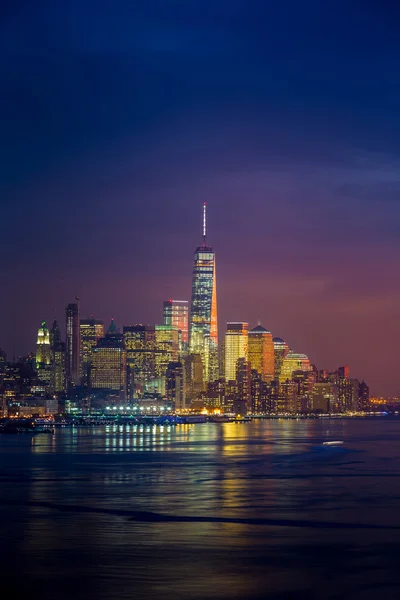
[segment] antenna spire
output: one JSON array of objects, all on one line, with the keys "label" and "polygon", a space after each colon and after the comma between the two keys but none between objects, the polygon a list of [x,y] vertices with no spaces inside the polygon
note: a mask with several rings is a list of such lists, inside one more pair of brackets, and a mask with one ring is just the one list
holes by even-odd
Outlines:
[{"label": "antenna spire", "polygon": [[206,202],[204,202],[203,205],[203,244],[206,245]]}]

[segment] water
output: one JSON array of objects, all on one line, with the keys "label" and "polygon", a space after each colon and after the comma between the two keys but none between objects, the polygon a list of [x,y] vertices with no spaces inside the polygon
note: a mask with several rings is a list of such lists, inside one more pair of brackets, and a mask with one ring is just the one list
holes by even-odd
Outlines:
[{"label": "water", "polygon": [[[0,532],[1,586],[13,589],[4,598],[79,599],[113,600],[138,598],[187,600],[274,599],[339,599],[400,598],[400,572],[397,567],[400,548],[400,420],[378,419],[302,421],[260,421],[243,424],[199,424],[174,428],[118,427],[56,431],[55,436],[0,436]],[[343,447],[321,446],[326,440],[344,440]]]}]

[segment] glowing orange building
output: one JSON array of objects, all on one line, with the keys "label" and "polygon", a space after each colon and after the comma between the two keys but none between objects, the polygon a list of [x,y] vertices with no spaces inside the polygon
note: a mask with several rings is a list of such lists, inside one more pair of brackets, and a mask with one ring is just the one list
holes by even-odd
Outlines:
[{"label": "glowing orange building", "polygon": [[218,333],[216,287],[216,275],[215,254],[212,248],[206,244],[206,203],[203,207],[203,244],[197,248],[194,254],[190,324],[189,331],[189,354],[197,354],[201,356],[203,368],[203,379],[204,383],[218,379]]},{"label": "glowing orange building", "polygon": [[260,325],[259,325],[248,332],[248,359],[252,369],[256,369],[262,377],[263,381],[272,381],[274,378],[274,367],[275,363],[274,344],[272,333],[264,328]]}]

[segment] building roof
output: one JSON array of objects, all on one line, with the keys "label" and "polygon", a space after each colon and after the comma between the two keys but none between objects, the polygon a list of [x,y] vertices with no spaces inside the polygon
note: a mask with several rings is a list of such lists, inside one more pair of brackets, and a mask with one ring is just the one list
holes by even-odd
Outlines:
[{"label": "building roof", "polygon": [[278,337],[274,337],[273,340],[274,343],[277,344],[286,344],[286,343],[282,338]]},{"label": "building roof", "polygon": [[260,325],[258,325],[249,331],[249,335],[251,333],[272,333]]},{"label": "building roof", "polygon": [[107,331],[108,334],[111,334],[118,333],[118,329],[117,328],[113,318],[112,319],[110,325]]}]

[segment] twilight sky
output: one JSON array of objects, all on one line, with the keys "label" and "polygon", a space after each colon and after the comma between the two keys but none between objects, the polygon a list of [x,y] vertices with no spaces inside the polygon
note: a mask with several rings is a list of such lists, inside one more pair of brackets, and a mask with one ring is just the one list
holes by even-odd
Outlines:
[{"label": "twilight sky", "polygon": [[400,393],[398,341],[400,337],[400,69],[400,10],[392,0],[114,0],[7,0],[0,7],[0,140],[0,274],[0,344],[11,357],[34,349],[37,327],[42,319],[64,321],[64,307],[79,294],[83,316],[91,315],[124,324],[161,322],[162,302],[166,298],[190,299],[192,253],[201,239],[201,203],[208,201],[209,239],[217,254],[217,288],[221,335],[227,320],[246,320],[253,326],[259,321],[323,369],[349,363],[352,376],[367,379],[373,393]]}]

